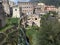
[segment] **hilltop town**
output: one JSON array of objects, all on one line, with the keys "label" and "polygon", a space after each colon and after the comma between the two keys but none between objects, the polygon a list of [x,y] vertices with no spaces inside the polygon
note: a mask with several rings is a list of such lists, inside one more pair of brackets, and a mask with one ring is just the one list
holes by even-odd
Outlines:
[{"label": "hilltop town", "polygon": [[[26,24],[32,26],[32,23],[37,24],[35,25],[40,26],[40,22],[41,18],[39,18],[43,15],[47,14],[49,11],[58,13],[58,18],[60,14],[59,15],[60,11],[60,9],[59,11],[60,7],[56,7],[52,5],[48,6],[50,5],[45,5],[44,3],[32,2],[18,2],[17,6],[14,2],[6,0],[3,0],[2,3],[4,7],[5,14],[7,17],[18,18],[22,18],[20,19],[25,21],[22,23],[24,25],[23,23],[28,23]],[[24,18],[28,18],[25,20],[24,19]]]},{"label": "hilltop town", "polygon": [[[60,7],[57,7],[53,5],[45,5],[47,4],[40,2],[42,3],[36,2],[18,2],[17,4],[11,1],[7,0],[1,0],[0,3],[0,36],[1,34],[0,38],[1,36],[0,41],[1,39],[0,45],[15,45],[19,44],[18,45],[22,42],[19,43],[18,42],[22,40],[22,41],[24,44],[25,45],[29,45],[25,42],[28,42],[30,45],[31,43],[35,45],[35,43],[31,40],[35,40],[32,38],[35,38],[31,36],[35,35],[33,36],[37,37],[38,35],[37,36],[38,33],[36,32],[40,32],[42,30],[46,31],[46,32],[50,32],[50,30],[52,33],[54,30],[56,28],[57,29],[59,30],[59,27],[58,27],[59,25],[60,23]],[[53,44],[53,41],[52,40],[55,40],[53,39],[52,39],[51,38],[53,37],[49,38],[47,40],[49,39],[49,43],[50,41],[50,38],[51,39],[51,40]],[[47,31],[45,30],[49,30],[49,31]],[[50,37],[52,35],[51,33]],[[51,30],[52,30],[53,30],[52,32]],[[57,30],[56,31],[59,32]],[[19,40],[18,38],[19,36]],[[53,26],[56,26],[56,27]]]}]

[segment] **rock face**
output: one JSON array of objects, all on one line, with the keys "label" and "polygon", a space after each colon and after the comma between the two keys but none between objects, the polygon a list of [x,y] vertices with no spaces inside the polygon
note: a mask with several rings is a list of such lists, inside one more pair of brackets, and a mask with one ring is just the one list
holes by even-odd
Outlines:
[{"label": "rock face", "polygon": [[0,28],[5,26],[6,22],[5,24],[5,13],[3,8],[4,8],[2,4],[2,1],[0,1]]},{"label": "rock face", "polygon": [[22,8],[22,13],[27,14],[25,15],[33,14],[33,9],[34,11],[33,4],[34,3],[28,2],[18,2],[18,6]]},{"label": "rock face", "polygon": [[10,15],[10,9],[9,4],[9,0],[2,0],[4,8],[4,10],[7,16]]},{"label": "rock face", "polygon": [[27,18],[28,16],[27,21],[27,25],[32,26],[36,25],[36,26],[40,27],[40,23],[41,17],[40,19],[39,15],[32,14],[34,15],[28,15]]}]

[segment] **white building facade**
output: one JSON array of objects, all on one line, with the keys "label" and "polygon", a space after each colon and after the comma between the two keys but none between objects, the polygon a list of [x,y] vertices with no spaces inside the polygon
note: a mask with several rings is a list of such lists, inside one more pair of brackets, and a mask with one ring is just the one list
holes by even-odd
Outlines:
[{"label": "white building facade", "polygon": [[12,18],[20,18],[21,12],[20,7],[16,6],[14,6],[13,9],[13,13]]}]

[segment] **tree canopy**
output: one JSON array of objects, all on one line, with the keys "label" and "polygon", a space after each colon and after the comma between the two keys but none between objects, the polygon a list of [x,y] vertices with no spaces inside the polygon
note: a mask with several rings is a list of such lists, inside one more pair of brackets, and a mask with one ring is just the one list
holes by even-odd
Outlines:
[{"label": "tree canopy", "polygon": [[60,6],[60,0],[29,0],[32,2],[42,2],[48,5],[51,5]]}]

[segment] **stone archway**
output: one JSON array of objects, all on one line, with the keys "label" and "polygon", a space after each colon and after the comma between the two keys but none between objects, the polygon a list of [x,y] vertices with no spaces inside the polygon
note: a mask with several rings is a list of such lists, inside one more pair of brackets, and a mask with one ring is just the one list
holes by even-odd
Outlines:
[{"label": "stone archway", "polygon": [[2,20],[0,18],[0,29],[2,26]]}]

